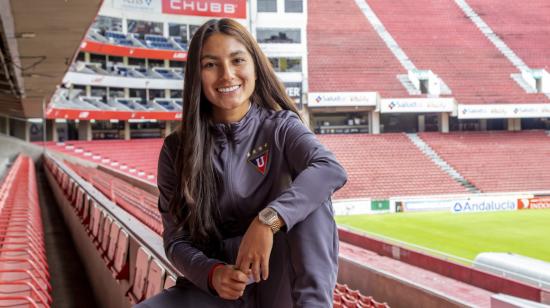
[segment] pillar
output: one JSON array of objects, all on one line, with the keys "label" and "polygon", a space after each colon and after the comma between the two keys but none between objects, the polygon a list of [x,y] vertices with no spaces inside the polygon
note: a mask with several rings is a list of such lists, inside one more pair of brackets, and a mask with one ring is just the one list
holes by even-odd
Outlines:
[{"label": "pillar", "polygon": [[91,122],[88,120],[80,120],[78,124],[78,136],[79,140],[83,140],[90,141],[92,140],[92,133]]},{"label": "pillar", "polygon": [[479,120],[480,122],[480,130],[482,131],[486,131],[487,129],[487,119],[481,119]]},{"label": "pillar", "polygon": [[439,131],[443,133],[448,133],[449,131],[449,113],[444,112],[439,115]]},{"label": "pillar", "polygon": [[46,130],[46,139],[47,141],[51,141],[58,142],[59,140],[59,138],[57,130],[57,124],[54,118],[50,120],[46,120],[46,126],[45,124]]},{"label": "pillar", "polygon": [[515,121],[516,119],[515,123],[516,121],[515,125],[515,129],[516,131],[520,131],[522,130],[521,123],[521,118],[516,118]]},{"label": "pillar", "polygon": [[418,132],[424,132],[425,130],[425,115],[418,115]]},{"label": "pillar", "polygon": [[369,118],[368,124],[369,128],[369,133],[372,134],[380,134],[380,113],[374,110],[373,110],[371,111],[370,111],[368,116]]},{"label": "pillar", "polygon": [[30,142],[31,138],[30,139],[31,134],[30,131],[31,127],[31,123],[28,121],[24,121],[23,124],[24,133],[24,137],[23,140],[27,141],[25,142]]},{"label": "pillar", "polygon": [[515,129],[515,119],[513,118],[508,118],[507,121],[507,130],[510,131],[514,131]]},{"label": "pillar", "polygon": [[123,137],[124,135],[124,140],[130,140],[131,137],[130,132],[130,125],[129,121],[124,121],[124,130]]},{"label": "pillar", "polygon": [[0,133],[4,134],[8,136],[9,136],[9,127],[10,129],[9,122],[10,120],[8,116],[3,116],[1,117],[0,118]]}]

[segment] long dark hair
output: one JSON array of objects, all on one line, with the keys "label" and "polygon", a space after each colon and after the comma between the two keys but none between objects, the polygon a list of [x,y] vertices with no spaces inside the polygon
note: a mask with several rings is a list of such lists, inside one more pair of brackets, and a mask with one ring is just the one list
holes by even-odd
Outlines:
[{"label": "long dark hair", "polygon": [[[284,87],[275,74],[268,60],[250,33],[239,23],[230,19],[213,20],[208,21],[197,30],[190,43],[184,81],[183,100],[183,117],[178,133],[180,140],[180,148],[175,162],[178,179],[175,195],[170,205],[170,212],[179,226],[186,229],[190,232],[193,243],[203,248],[208,247],[211,242],[221,238],[218,226],[219,218],[219,212],[217,207],[218,197],[218,187],[221,183],[221,177],[215,172],[212,160],[212,152],[214,145],[214,138],[212,132],[212,107],[202,91],[200,59],[203,45],[212,34],[219,33],[233,37],[243,44],[254,60],[256,79],[255,88],[251,97],[251,102],[273,110],[290,110],[299,115],[292,99],[287,95]],[[183,208],[182,201],[188,206]]]}]

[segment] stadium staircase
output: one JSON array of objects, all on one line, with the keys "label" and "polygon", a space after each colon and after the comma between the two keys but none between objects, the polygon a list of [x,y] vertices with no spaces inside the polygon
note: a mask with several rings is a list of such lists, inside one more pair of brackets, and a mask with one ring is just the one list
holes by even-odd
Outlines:
[{"label": "stadium staircase", "polygon": [[435,164],[442,170],[446,173],[454,180],[464,187],[471,193],[479,193],[480,191],[470,182],[444,160],[425,142],[415,133],[408,133],[407,136],[415,146]]},{"label": "stadium staircase", "polygon": [[[511,77],[524,89],[526,93],[537,93],[537,90],[528,85],[522,77],[521,72],[527,71],[531,70],[524,62],[492,29],[483,19],[479,14],[477,14],[467,2],[466,0],[454,0],[458,6],[464,13],[476,26],[483,34],[501,53],[504,56],[516,67],[519,73],[511,74]],[[550,98],[550,94],[546,94],[548,98]]]}]

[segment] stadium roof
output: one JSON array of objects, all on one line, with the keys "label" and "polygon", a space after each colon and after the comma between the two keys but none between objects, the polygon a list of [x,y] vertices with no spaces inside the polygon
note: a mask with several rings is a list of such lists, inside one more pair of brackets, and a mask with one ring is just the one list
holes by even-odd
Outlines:
[{"label": "stadium roof", "polygon": [[30,118],[42,117],[42,102],[45,98],[47,102],[54,92],[57,85],[61,83],[62,79],[76,52],[88,28],[95,17],[103,0],[10,0],[0,0],[0,114],[16,117]]}]

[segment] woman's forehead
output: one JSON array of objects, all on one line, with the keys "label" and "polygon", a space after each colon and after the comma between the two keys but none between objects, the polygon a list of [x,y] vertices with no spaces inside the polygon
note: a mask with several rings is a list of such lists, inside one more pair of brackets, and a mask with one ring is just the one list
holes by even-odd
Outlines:
[{"label": "woman's forehead", "polygon": [[201,54],[201,60],[204,58],[212,58],[231,57],[239,55],[249,54],[246,47],[238,40],[232,36],[224,34],[219,33],[215,33],[206,39],[203,46]]}]

